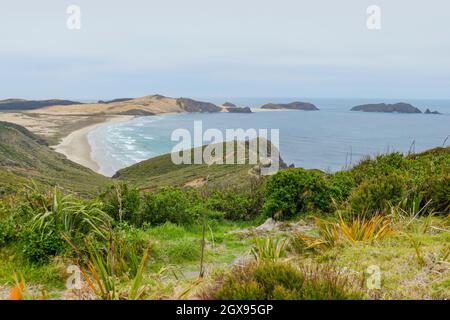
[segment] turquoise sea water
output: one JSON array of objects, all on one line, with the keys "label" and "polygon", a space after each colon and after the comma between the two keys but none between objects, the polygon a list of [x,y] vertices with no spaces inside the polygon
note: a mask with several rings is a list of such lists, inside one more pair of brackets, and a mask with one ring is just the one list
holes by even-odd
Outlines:
[{"label": "turquoise sea water", "polygon": [[[99,165],[101,174],[111,175],[120,169],[146,159],[170,152],[178,142],[170,140],[173,129],[184,128],[193,131],[193,121],[202,120],[204,130],[217,127],[225,136],[225,129],[280,129],[280,150],[282,158],[289,164],[294,163],[296,167],[315,168],[327,171],[335,171],[356,163],[364,156],[396,151],[404,152],[419,151],[443,145],[445,140],[450,134],[450,100],[402,100],[410,103],[424,111],[427,108],[440,111],[443,115],[379,113],[350,112],[350,108],[358,104],[382,102],[393,103],[401,100],[336,99],[274,98],[260,99],[242,98],[240,99],[201,99],[220,104],[228,100],[238,105],[256,107],[269,102],[309,101],[319,107],[321,111],[291,111],[261,112],[249,114],[231,114],[227,113],[209,114],[171,114],[137,118],[125,123],[103,125],[91,132],[88,137],[92,148],[92,157]],[[450,146],[450,137],[445,144]]]}]

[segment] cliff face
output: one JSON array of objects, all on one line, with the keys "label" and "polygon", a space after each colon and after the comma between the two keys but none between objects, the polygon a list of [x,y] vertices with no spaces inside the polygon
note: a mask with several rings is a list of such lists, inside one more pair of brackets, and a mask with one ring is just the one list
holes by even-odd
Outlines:
[{"label": "cliff face", "polygon": [[412,104],[403,103],[389,104],[382,103],[378,104],[368,104],[356,106],[351,109],[351,111],[375,112],[388,112],[393,113],[391,112],[404,113],[422,113],[419,109],[411,105]]},{"label": "cliff face", "polygon": [[276,104],[272,103],[266,104],[261,107],[261,109],[282,109],[299,110],[312,111],[319,110],[316,106],[311,103],[303,102],[291,102],[293,103],[283,104]]},{"label": "cliff face", "polygon": [[208,113],[216,112],[220,112],[221,108],[211,103],[206,102],[202,102],[187,98],[181,98],[177,99],[177,105],[183,110],[187,112],[210,112]]}]

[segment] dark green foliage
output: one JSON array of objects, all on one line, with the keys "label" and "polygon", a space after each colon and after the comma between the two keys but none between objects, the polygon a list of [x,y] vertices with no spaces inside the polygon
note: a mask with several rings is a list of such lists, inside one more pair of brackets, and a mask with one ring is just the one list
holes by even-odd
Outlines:
[{"label": "dark green foliage", "polygon": [[1,247],[9,243],[15,239],[16,239],[17,235],[17,227],[16,222],[13,215],[8,216],[8,217],[0,219],[0,247]]},{"label": "dark green foliage", "polygon": [[103,202],[103,210],[116,221],[120,223],[125,221],[135,225],[140,225],[144,222],[141,213],[141,201],[139,191],[135,188],[130,187],[124,183],[112,185],[100,197]]},{"label": "dark green foliage", "polygon": [[316,170],[294,169],[289,169],[278,172],[267,181],[265,193],[266,201],[264,205],[264,209],[267,215],[278,218],[288,218],[300,213],[315,211],[329,212],[332,208],[332,199],[333,193],[329,182],[325,174]]},{"label": "dark green foliage", "polygon": [[230,220],[249,220],[254,218],[259,213],[258,207],[255,207],[255,200],[254,195],[250,192],[222,191],[215,190],[209,197],[207,201],[207,207],[212,210],[218,212],[222,212],[225,219]]},{"label": "dark green foliage", "polygon": [[266,263],[250,265],[245,267],[237,268],[230,274],[226,277],[222,284],[213,295],[215,299],[234,300],[330,300],[361,299],[362,295],[357,293],[352,290],[348,279],[339,274],[334,268],[328,266],[309,268],[304,267],[298,268],[288,263],[272,263],[266,262]]},{"label": "dark green foliage", "polygon": [[450,206],[450,172],[450,148],[437,148],[420,154],[416,154],[405,157],[398,153],[378,156],[374,159],[366,159],[350,170],[337,172],[330,175],[315,170],[293,169],[282,171],[269,178],[266,184],[266,201],[263,208],[267,214],[277,218],[288,218],[304,212],[332,212],[335,205],[353,214],[362,215],[372,215],[376,213],[388,213],[390,206],[398,204],[406,198],[423,199],[419,206],[423,206],[431,200],[427,208],[426,212],[448,213]]},{"label": "dark green foliage", "polygon": [[[423,206],[430,200],[432,200],[427,208],[427,212],[432,211],[444,213],[448,213],[449,209],[449,191],[450,148],[435,148],[422,153],[409,155],[410,156],[403,157],[398,153],[380,156],[373,160],[364,160],[350,171],[358,184],[376,184],[378,180],[388,176],[396,176],[403,181],[403,196],[410,198],[422,197],[422,201],[421,206]],[[398,196],[400,192],[398,184],[390,187],[398,191],[391,198],[392,201],[398,200]],[[386,186],[379,185],[379,189],[385,188]],[[380,195],[387,191],[379,190]],[[385,199],[390,197],[384,195]],[[372,189],[376,188],[374,185]]]},{"label": "dark green foliage", "polygon": [[142,256],[145,250],[152,247],[151,243],[143,238],[140,230],[126,223],[123,223],[116,226],[115,230],[110,230],[107,236],[107,240],[103,239],[96,240],[91,237],[86,238],[83,246],[80,246],[82,256],[81,257],[82,260],[92,260],[94,256],[100,259],[103,264],[108,264],[112,268],[111,272],[118,276],[126,275],[132,278],[135,277],[138,271]]},{"label": "dark green foliage", "polygon": [[338,171],[329,177],[329,183],[333,200],[334,200],[339,204],[345,202],[350,195],[352,191],[357,185],[353,174],[351,171]]},{"label": "dark green foliage", "polygon": [[249,199],[243,194],[239,194],[235,192],[231,191],[215,191],[208,197],[207,204],[208,208],[215,211],[224,213],[224,218],[234,220],[245,219],[247,216],[247,210],[249,206]]},{"label": "dark green foliage", "polygon": [[158,225],[167,222],[171,222],[177,224],[190,224],[197,220],[197,210],[195,210],[195,205],[198,200],[198,194],[195,190],[188,191],[184,191],[178,188],[170,187],[163,187],[155,193],[148,193],[144,195],[142,211],[143,220],[153,225]]},{"label": "dark green foliage", "polygon": [[398,173],[406,169],[407,162],[401,153],[396,152],[390,154],[377,156],[374,160],[370,159],[363,160],[356,166],[350,170],[357,184],[359,184],[368,179],[372,179],[392,174],[393,173]]},{"label": "dark green foliage", "polygon": [[423,200],[425,203],[431,200],[430,205],[437,213],[450,213],[450,175],[439,177],[431,177],[424,181],[418,188],[417,192],[424,197]]},{"label": "dark green foliage", "polygon": [[376,214],[387,214],[390,204],[397,204],[405,197],[405,187],[404,180],[398,175],[392,174],[387,176],[381,176],[372,180],[367,180],[357,187],[352,193],[349,198],[349,203],[352,213],[356,215],[363,215],[372,216]]},{"label": "dark green foliage", "polygon": [[22,230],[19,235],[19,237],[22,247],[22,252],[25,258],[34,263],[44,263],[48,262],[49,258],[56,255],[62,251],[65,246],[64,242],[56,231],[49,228],[44,232],[40,232],[34,229],[32,224],[27,224]]}]

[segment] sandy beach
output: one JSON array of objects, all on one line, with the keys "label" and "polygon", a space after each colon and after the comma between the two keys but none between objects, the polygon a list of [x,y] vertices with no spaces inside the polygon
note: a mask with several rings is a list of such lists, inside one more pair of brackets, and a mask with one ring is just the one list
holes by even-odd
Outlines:
[{"label": "sandy beach", "polygon": [[72,132],[67,136],[62,139],[60,143],[51,147],[56,151],[66,156],[70,160],[97,172],[99,171],[99,166],[91,157],[91,147],[88,140],[88,133],[98,127],[107,124],[125,122],[134,118],[134,116],[130,116],[112,116],[107,118],[106,121],[92,125],[84,127],[78,130]]}]

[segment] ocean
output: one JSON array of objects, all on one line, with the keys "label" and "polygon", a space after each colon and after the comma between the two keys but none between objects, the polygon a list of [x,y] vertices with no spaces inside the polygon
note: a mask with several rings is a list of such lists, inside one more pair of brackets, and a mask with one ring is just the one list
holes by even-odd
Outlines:
[{"label": "ocean", "polygon": [[[219,104],[229,101],[239,106],[258,107],[268,102],[283,103],[298,101],[306,101],[314,104],[321,110],[317,111],[292,111],[258,112],[250,114],[217,113],[213,114],[192,113],[188,114],[169,114],[136,118],[128,122],[102,125],[89,133],[88,138],[92,151],[91,157],[99,164],[101,174],[110,176],[120,169],[150,158],[170,152],[178,142],[170,140],[173,130],[183,128],[193,132],[193,121],[202,121],[204,130],[217,127],[225,136],[225,129],[279,129],[280,139],[280,152],[283,159],[287,164],[293,164],[297,167],[312,168],[332,172],[354,165],[362,158],[395,151],[406,153],[411,151],[418,152],[434,147],[450,144],[450,138],[446,140],[450,133],[450,100],[423,100],[353,99],[262,98],[211,99],[199,98],[197,100],[208,101]],[[423,111],[427,108],[440,111],[443,115],[381,113],[369,113],[349,111],[353,106],[368,103],[394,103],[399,101],[410,103]]]}]

